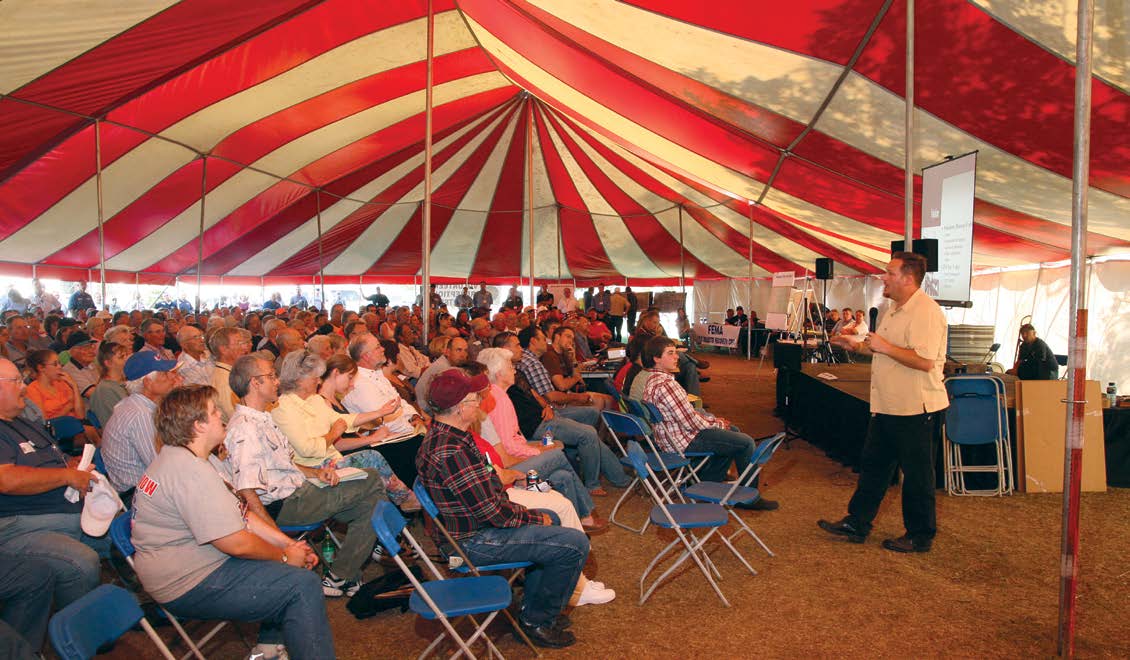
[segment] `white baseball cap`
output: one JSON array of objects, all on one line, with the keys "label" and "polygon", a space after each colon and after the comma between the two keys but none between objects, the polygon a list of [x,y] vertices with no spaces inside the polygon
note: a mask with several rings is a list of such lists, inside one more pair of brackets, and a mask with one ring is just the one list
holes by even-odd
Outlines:
[{"label": "white baseball cap", "polygon": [[106,534],[113,519],[123,507],[120,497],[111,485],[107,477],[96,471],[92,471],[96,478],[92,483],[92,490],[86,494],[83,510],[81,516],[81,528],[88,536],[99,537]]}]

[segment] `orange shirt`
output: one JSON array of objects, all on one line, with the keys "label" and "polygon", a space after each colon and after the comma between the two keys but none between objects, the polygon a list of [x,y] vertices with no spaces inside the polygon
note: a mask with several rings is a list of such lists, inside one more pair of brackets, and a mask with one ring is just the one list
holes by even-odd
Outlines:
[{"label": "orange shirt", "polygon": [[34,381],[26,388],[26,396],[36,404],[43,412],[45,419],[51,419],[65,415],[74,415],[73,404],[73,392],[64,380],[55,383],[54,394],[42,387],[38,381]]}]

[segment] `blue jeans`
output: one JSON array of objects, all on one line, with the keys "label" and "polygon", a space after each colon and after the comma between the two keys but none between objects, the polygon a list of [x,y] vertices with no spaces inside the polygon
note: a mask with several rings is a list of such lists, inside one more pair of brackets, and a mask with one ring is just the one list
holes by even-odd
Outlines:
[{"label": "blue jeans", "polygon": [[178,617],[197,620],[262,621],[258,641],[265,644],[285,644],[289,657],[297,659],[335,658],[332,633],[329,626],[320,578],[316,572],[278,562],[229,558],[199,584],[181,596],[163,605]]},{"label": "blue jeans", "polygon": [[0,621],[11,629],[0,629],[0,651],[3,657],[14,658],[33,657],[35,651],[41,648],[45,638],[55,585],[55,576],[48,563],[0,551],[0,601],[3,605],[3,614]]},{"label": "blue jeans", "polygon": [[753,438],[736,430],[713,428],[701,430],[685,449],[686,452],[713,452],[714,456],[710,458],[699,472],[700,477],[705,481],[724,481],[731,461],[735,464],[739,474],[747,467],[756,444]]},{"label": "blue jeans", "polygon": [[520,620],[527,625],[538,626],[552,623],[566,605],[573,592],[589,553],[590,545],[587,537],[582,531],[556,526],[526,526],[517,528],[486,528],[459,542],[469,559],[476,565],[530,560],[534,565],[526,570],[523,600],[519,616]]},{"label": "blue jeans", "polygon": [[616,487],[626,487],[630,481],[618,459],[611,449],[600,440],[596,430],[601,421],[600,411],[595,408],[586,406],[567,406],[555,410],[554,418],[549,421],[543,421],[535,432],[535,437],[539,439],[544,435],[547,427],[552,424],[555,438],[567,447],[575,450],[581,469],[580,473],[586,487],[591,490],[600,487],[599,479],[602,474]]},{"label": "blue jeans", "polygon": [[107,537],[93,538],[82,533],[79,512],[0,517],[0,551],[22,558],[38,560],[47,564],[55,577],[54,599],[56,608],[62,608],[98,586],[100,579],[100,555],[109,556],[109,542]]},{"label": "blue jeans", "polygon": [[688,394],[692,394],[697,396],[701,396],[701,389],[699,377],[698,365],[697,361],[685,352],[680,352],[678,364],[679,371],[675,378]]},{"label": "blue jeans", "polygon": [[570,463],[562,451],[552,450],[526,459],[516,464],[512,465],[510,469],[518,470],[524,473],[532,468],[538,472],[539,477],[550,483],[554,489],[570,500],[576,510],[579,517],[584,518],[590,515],[594,507],[594,502]]}]

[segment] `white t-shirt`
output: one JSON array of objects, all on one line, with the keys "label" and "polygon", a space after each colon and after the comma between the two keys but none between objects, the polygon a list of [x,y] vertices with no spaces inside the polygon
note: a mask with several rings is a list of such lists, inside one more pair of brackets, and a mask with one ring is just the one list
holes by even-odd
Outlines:
[{"label": "white t-shirt", "polygon": [[167,603],[185,594],[198,585],[230,557],[210,543],[241,530],[246,526],[239,502],[210,461],[199,458],[186,448],[165,446],[146,470],[136,489],[133,502],[132,542],[135,548],[135,569],[144,587],[157,602]]}]

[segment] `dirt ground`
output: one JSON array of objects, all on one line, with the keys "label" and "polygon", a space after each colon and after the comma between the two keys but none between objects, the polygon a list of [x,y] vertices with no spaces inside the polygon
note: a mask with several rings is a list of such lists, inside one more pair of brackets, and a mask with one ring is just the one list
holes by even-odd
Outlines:
[{"label": "dirt ground", "polygon": [[[762,474],[764,495],[781,502],[780,510],[744,515],[777,556],[769,557],[747,538],[737,544],[760,574],[752,576],[720,545],[712,555],[724,577],[720,585],[733,607],[725,608],[694,566],[668,579],[644,605],[639,605],[639,575],[670,537],[651,529],[642,536],[614,527],[592,539],[592,555],[586,573],[618,591],[612,604],[579,608],[571,613],[578,643],[569,649],[542,653],[561,658],[792,657],[983,657],[1022,658],[1055,656],[1058,598],[1061,496],[1016,494],[1002,499],[937,497],[939,534],[931,553],[904,557],[879,548],[881,539],[902,534],[898,488],[889,493],[867,544],[855,545],[833,540],[815,526],[817,518],[841,518],[854,487],[856,476],[800,439],[778,453]],[[1084,495],[1082,500],[1081,559],[1076,650],[1079,657],[1130,657],[1127,629],[1130,568],[1125,559],[1130,542],[1130,491],[1115,489]],[[772,416],[774,390],[772,369],[734,357],[710,355],[712,381],[703,385],[703,397],[713,413],[729,418],[757,438],[781,430],[781,422]],[[340,658],[410,658],[419,654],[439,628],[410,614],[386,613],[360,622],[351,617],[341,599],[327,602]],[[155,657],[154,649],[140,633],[130,633],[107,657],[121,658]],[[210,658],[245,658],[248,650],[229,629],[205,651]],[[495,633],[501,650],[512,658],[532,656],[498,625]],[[623,510],[628,521],[642,520],[650,505],[633,496]],[[611,496],[597,501],[605,516],[620,493],[610,488]],[[254,638],[254,626],[240,626],[249,640]],[[366,576],[380,575],[381,566],[370,566]]]}]

